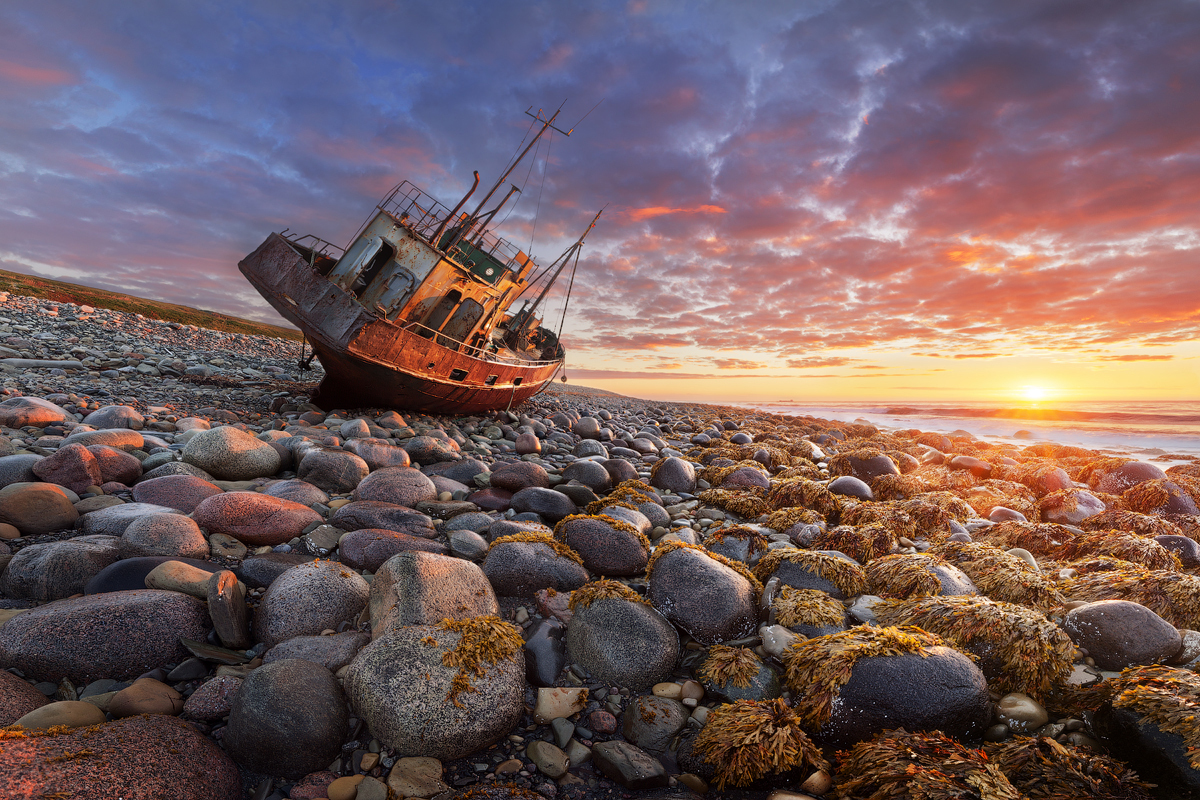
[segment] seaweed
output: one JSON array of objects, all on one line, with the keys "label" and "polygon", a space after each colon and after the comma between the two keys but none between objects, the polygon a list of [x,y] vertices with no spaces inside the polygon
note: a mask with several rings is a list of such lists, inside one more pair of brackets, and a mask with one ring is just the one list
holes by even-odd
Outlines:
[{"label": "seaweed", "polygon": [[863,503],[847,506],[842,510],[841,523],[849,525],[864,525],[874,523],[883,523],[897,536],[916,538],[921,534],[913,516],[907,512],[902,504],[894,501],[885,502]]},{"label": "seaweed", "polygon": [[1024,605],[1043,610],[1050,610],[1062,606],[1065,600],[1058,587],[1037,569],[1023,560],[989,544],[953,542],[941,545],[936,552],[947,560],[955,564],[972,579],[979,591],[991,599]]},{"label": "seaweed", "polygon": [[798,506],[771,512],[763,522],[765,526],[777,531],[784,532],[798,524],[816,524],[825,521],[821,514],[811,509]]},{"label": "seaweed", "polygon": [[792,478],[775,483],[766,496],[766,501],[774,511],[795,506],[802,506],[815,510],[831,523],[836,522],[842,506],[842,499],[828,490],[826,486],[805,478]]},{"label": "seaweed", "polygon": [[748,553],[752,556],[768,549],[767,540],[760,531],[746,525],[735,525],[718,528],[709,528],[709,536],[705,539],[705,544],[712,539],[721,538],[734,538],[748,541]]},{"label": "seaweed", "polygon": [[838,753],[838,771],[835,778],[836,796],[842,800],[1022,800],[1020,793],[982,751],[969,748],[940,733],[909,733],[901,727],[879,734],[870,740]]},{"label": "seaweed", "polygon": [[1137,568],[1119,569],[1082,574],[1064,583],[1064,592],[1073,599],[1092,601],[1119,599],[1137,602],[1153,611],[1176,627],[1195,630],[1200,629],[1200,578],[1181,572]]},{"label": "seaweed", "polygon": [[674,551],[681,549],[688,549],[696,551],[717,562],[732,569],[748,581],[756,597],[761,596],[763,589],[763,585],[757,577],[744,564],[708,550],[698,545],[694,545],[679,541],[672,541],[657,546],[646,567],[646,575],[650,576],[659,559]]},{"label": "seaweed", "polygon": [[573,592],[568,602],[568,608],[572,611],[591,605],[595,601],[603,599],[620,599],[649,605],[647,600],[629,586],[618,581],[609,579],[601,579],[586,584]]},{"label": "seaweed", "polygon": [[985,543],[1005,548],[1022,548],[1038,556],[1055,557],[1076,538],[1076,534],[1064,526],[1054,523],[1006,521],[991,526],[978,533]]},{"label": "seaweed", "polygon": [[871,523],[857,527],[843,525],[818,533],[810,544],[813,549],[838,551],[850,556],[862,564],[866,564],[893,551],[898,545],[897,537],[885,523]]},{"label": "seaweed", "polygon": [[927,492],[930,488],[927,482],[914,472],[906,474],[887,474],[878,476],[869,483],[876,500],[902,500],[912,498]]},{"label": "seaweed", "polygon": [[1016,737],[1004,742],[986,745],[984,750],[1014,786],[1030,799],[1088,798],[1092,800],[1151,800],[1148,790],[1154,786],[1139,780],[1137,773],[1117,759],[1066,746],[1048,737]]},{"label": "seaweed", "polygon": [[915,596],[920,597],[940,594],[942,590],[941,579],[933,572],[932,567],[945,562],[935,556],[924,554],[893,554],[877,559],[865,566],[869,590],[873,594],[883,597],[903,599]]},{"label": "seaweed", "polygon": [[464,706],[458,699],[461,693],[473,693],[477,691],[470,681],[472,677],[482,677],[485,673],[484,662],[497,663],[510,657],[523,647],[524,641],[518,628],[494,615],[487,615],[463,620],[444,619],[435,626],[440,630],[457,633],[461,636],[458,645],[442,654],[442,663],[446,668],[458,668],[446,698],[457,707]]},{"label": "seaweed", "polygon": [[707,656],[696,672],[697,677],[716,686],[732,686],[743,689],[750,687],[753,679],[761,669],[763,663],[751,649],[717,644],[710,648]]},{"label": "seaweed", "polygon": [[557,555],[574,561],[582,566],[583,562],[581,556],[568,546],[557,539],[552,534],[537,532],[522,532],[499,537],[492,542],[489,547],[489,552],[496,547],[505,543],[520,542],[543,544],[553,549]]},{"label": "seaweed", "polygon": [[1146,514],[1159,513],[1165,510],[1169,504],[1187,495],[1179,485],[1169,480],[1155,479],[1142,482],[1126,490],[1120,497],[1121,506],[1126,510]]},{"label": "seaweed", "polygon": [[[983,667],[993,689],[999,692],[1023,692],[1039,700],[1048,696],[1052,689],[1070,674],[1076,650],[1066,633],[1042,614],[1024,606],[981,597],[959,596],[932,596],[907,600],[887,600],[874,604],[873,609],[881,625],[913,625],[940,636],[957,648],[981,656]],[[1000,662],[994,667],[988,663],[993,658]]]},{"label": "seaweed", "polygon": [[1063,545],[1057,554],[1059,558],[1073,559],[1085,556],[1111,556],[1122,560],[1139,564],[1149,569],[1164,570],[1179,570],[1183,567],[1178,557],[1171,551],[1152,539],[1112,530],[1077,538]]},{"label": "seaweed", "polygon": [[1200,769],[1200,676],[1189,670],[1154,665],[1127,668],[1116,678],[1108,681],[1114,707],[1129,709],[1158,726],[1160,730],[1178,735],[1182,738],[1190,766],[1194,769]]},{"label": "seaweed", "polygon": [[700,501],[706,504],[740,516],[746,518],[755,518],[769,512],[768,504],[759,496],[762,490],[755,491],[753,487],[747,487],[739,490],[723,489],[709,489],[700,492],[697,496]]},{"label": "seaweed", "polygon": [[709,482],[712,486],[719,486],[726,477],[738,470],[745,468],[751,468],[769,477],[769,470],[760,463],[752,460],[740,460],[731,465],[718,467],[710,466],[702,470],[698,476],[699,478]]},{"label": "seaweed", "polygon": [[799,714],[780,699],[769,701],[753,701],[743,700],[719,706],[710,713],[707,722],[695,739],[693,752],[715,768],[715,786],[719,791],[728,786],[746,786],[767,776],[778,775],[803,767],[829,771],[830,765],[804,732]]},{"label": "seaweed", "polygon": [[763,555],[754,568],[754,574],[761,580],[765,581],[777,570],[783,561],[793,562],[805,570],[813,573],[835,585],[847,597],[859,596],[867,591],[866,574],[861,566],[837,556],[812,551],[786,548],[771,550]]},{"label": "seaweed", "polygon": [[557,523],[553,530],[554,537],[559,541],[565,543],[565,529],[571,521],[584,520],[592,520],[597,521],[613,529],[633,536],[648,553],[651,546],[649,539],[635,526],[626,521],[602,515],[582,514],[574,514],[564,518]]},{"label": "seaweed", "polygon": [[831,717],[835,700],[841,688],[850,678],[855,663],[863,658],[912,654],[927,656],[930,648],[945,644],[940,637],[916,627],[875,627],[859,626],[845,631],[790,644],[784,651],[781,658],[785,669],[784,678],[786,684],[797,696],[797,711],[804,725],[820,729]]},{"label": "seaweed", "polygon": [[845,610],[841,603],[822,591],[814,589],[802,589],[784,585],[780,587],[779,592],[772,604],[776,622],[788,628],[804,625],[820,628],[843,625],[845,621]]},{"label": "seaweed", "polygon": [[1079,526],[1088,531],[1099,531],[1118,530],[1136,534],[1140,536],[1153,537],[1164,535],[1182,535],[1181,529],[1173,522],[1156,515],[1149,515],[1121,509],[1110,509],[1082,520]]}]

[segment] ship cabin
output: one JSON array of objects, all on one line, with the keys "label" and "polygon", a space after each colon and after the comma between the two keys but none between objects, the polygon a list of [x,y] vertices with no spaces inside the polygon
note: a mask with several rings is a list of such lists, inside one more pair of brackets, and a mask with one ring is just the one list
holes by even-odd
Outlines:
[{"label": "ship cabin", "polygon": [[325,258],[313,263],[313,268],[353,297],[369,312],[451,349],[477,351],[492,349],[492,333],[503,320],[503,313],[526,285],[535,263],[528,255],[505,240],[471,225],[471,230],[461,230],[468,216],[452,212],[406,180],[383,199],[340,259]]}]

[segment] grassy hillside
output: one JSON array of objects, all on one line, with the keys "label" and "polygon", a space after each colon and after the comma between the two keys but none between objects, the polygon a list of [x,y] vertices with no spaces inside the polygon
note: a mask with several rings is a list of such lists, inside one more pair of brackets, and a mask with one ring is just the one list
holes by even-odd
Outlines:
[{"label": "grassy hillside", "polygon": [[21,295],[139,314],[155,319],[190,324],[218,331],[283,338],[299,341],[303,337],[299,331],[274,325],[249,321],[218,313],[68,283],[49,279],[0,270],[0,291]]}]

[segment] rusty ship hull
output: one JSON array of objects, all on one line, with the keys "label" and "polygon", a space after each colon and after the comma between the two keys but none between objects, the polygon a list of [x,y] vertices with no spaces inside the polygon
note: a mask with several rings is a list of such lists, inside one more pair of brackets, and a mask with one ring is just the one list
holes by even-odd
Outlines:
[{"label": "rusty ship hull", "polygon": [[511,362],[464,353],[460,342],[446,347],[440,334],[427,338],[412,325],[399,324],[366,310],[355,296],[321,274],[323,257],[275,232],[238,265],[245,277],[276,310],[305,334],[326,372],[312,399],[322,409],[368,407],[382,407],[443,413],[475,413],[514,407],[543,390],[561,366],[562,358],[530,362]]}]

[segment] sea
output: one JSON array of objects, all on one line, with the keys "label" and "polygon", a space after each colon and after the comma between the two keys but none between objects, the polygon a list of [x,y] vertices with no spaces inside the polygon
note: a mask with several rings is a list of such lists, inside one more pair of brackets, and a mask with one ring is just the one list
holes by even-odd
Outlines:
[{"label": "sea", "polygon": [[978,402],[828,403],[808,403],[792,400],[770,401],[734,401],[735,405],[790,415],[804,415],[849,422],[864,421],[884,430],[916,429],[946,433],[964,430],[981,439],[1023,445],[1044,441],[1131,456],[1165,465],[1200,459],[1200,402],[1063,402],[1027,403],[1006,405]]}]

